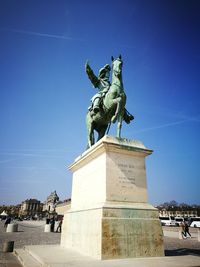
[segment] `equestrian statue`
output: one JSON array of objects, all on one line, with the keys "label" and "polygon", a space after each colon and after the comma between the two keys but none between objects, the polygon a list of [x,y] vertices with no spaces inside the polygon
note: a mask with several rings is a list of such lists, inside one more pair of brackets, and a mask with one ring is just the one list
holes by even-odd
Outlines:
[{"label": "equestrian statue", "polygon": [[99,70],[99,74],[98,77],[95,75],[88,62],[87,61],[85,67],[88,77],[95,88],[98,88],[99,92],[94,95],[91,100],[91,105],[88,109],[86,117],[87,132],[88,142],[88,148],[92,146],[95,143],[94,130],[98,133],[97,141],[101,139],[109,129],[111,123],[115,123],[117,120],[117,137],[121,139],[121,129],[123,119],[127,124],[135,118],[127,111],[125,107],[126,103],[126,95],[124,91],[122,76],[122,69],[123,63],[121,55],[115,59],[112,56],[112,84],[109,80],[111,68],[109,64],[107,64]]}]

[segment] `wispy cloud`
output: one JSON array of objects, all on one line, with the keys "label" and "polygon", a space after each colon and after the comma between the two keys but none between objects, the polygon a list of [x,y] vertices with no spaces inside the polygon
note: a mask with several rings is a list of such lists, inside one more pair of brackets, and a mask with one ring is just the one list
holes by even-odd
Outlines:
[{"label": "wispy cloud", "polygon": [[0,153],[2,152],[6,152],[4,151],[9,152],[31,152],[35,153],[35,152],[39,153],[43,152],[41,153],[51,153],[60,152],[58,153],[62,152],[66,152],[66,150],[64,149],[41,149],[37,148],[35,149],[0,149]]},{"label": "wispy cloud", "polygon": [[5,160],[0,160],[0,164],[9,163],[7,162],[12,162],[14,160],[12,159],[9,159]]},{"label": "wispy cloud", "polygon": [[154,107],[150,109],[148,108],[147,110],[146,106],[141,106],[143,105],[140,104],[136,105],[137,110],[138,109],[142,109],[142,112],[145,113],[149,114],[153,114],[153,116],[158,115],[162,115],[160,116],[166,117],[173,118],[181,120],[191,120],[195,121],[200,122],[200,114],[198,114],[194,116],[190,116],[185,113],[185,110],[173,110],[165,107],[155,106],[154,104]]},{"label": "wispy cloud", "polygon": [[[67,150],[61,149],[1,149],[0,152],[0,157],[5,156],[12,156],[16,158],[17,157],[27,157],[52,158],[62,158],[66,156],[66,154]],[[10,161],[14,159],[2,159],[0,162],[5,163]]]},{"label": "wispy cloud", "polygon": [[33,153],[29,153],[13,152],[0,152],[0,156],[13,156],[28,157],[37,157],[52,158],[61,158],[64,156],[60,155],[49,155],[45,154]]},{"label": "wispy cloud", "polygon": [[1,31],[6,31],[18,33],[23,34],[35,36],[51,38],[62,39],[72,41],[84,41],[83,39],[71,37],[70,36],[60,35],[44,33],[38,32],[29,31],[20,29],[14,29],[4,28],[0,28]]},{"label": "wispy cloud", "polygon": [[193,121],[200,122],[200,120],[195,118],[187,118],[187,119],[174,122],[163,124],[155,126],[150,127],[136,131],[134,132],[137,133],[138,133],[150,131],[159,129],[169,127],[176,125],[182,124],[188,122]]},{"label": "wispy cloud", "polygon": [[48,181],[48,179],[44,177],[40,178],[37,177],[39,176],[35,177],[34,176],[34,180],[32,176],[31,178],[29,177],[23,178],[15,177],[14,179],[11,177],[8,178],[10,179],[6,179],[3,184],[1,188],[4,187],[5,189],[8,188],[13,187],[20,184],[33,184],[42,183],[45,181],[43,180]]},{"label": "wispy cloud", "polygon": [[56,171],[58,169],[54,167],[55,168],[51,167],[46,167],[30,166],[6,166],[0,169],[10,169],[8,170],[13,169],[21,169],[31,171],[46,170]]}]

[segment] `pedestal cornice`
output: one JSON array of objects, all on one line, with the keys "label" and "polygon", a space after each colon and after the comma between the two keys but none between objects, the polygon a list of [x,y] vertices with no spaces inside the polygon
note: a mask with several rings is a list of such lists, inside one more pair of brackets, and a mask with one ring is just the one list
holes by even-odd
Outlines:
[{"label": "pedestal cornice", "polygon": [[152,154],[153,150],[146,148],[142,142],[137,140],[131,140],[123,138],[118,138],[106,135],[90,148],[88,149],[84,152],[78,157],[75,160],[68,168],[68,169],[73,171],[90,161],[91,161],[92,158],[95,158],[100,155],[106,151],[135,156],[140,156],[145,157],[151,154]]}]

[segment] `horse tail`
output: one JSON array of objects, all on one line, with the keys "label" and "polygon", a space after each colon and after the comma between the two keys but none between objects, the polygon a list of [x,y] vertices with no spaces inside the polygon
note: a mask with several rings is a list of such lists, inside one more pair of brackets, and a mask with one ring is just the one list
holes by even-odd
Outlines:
[{"label": "horse tail", "polygon": [[134,116],[130,113],[128,112],[126,108],[124,110],[123,120],[128,124],[134,119]]}]

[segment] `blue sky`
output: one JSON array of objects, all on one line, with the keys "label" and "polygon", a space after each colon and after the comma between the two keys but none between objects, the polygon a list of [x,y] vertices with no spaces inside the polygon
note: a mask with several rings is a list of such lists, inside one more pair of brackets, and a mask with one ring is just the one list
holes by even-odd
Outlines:
[{"label": "blue sky", "polygon": [[[71,196],[71,173],[66,169],[86,148],[86,134],[85,117],[90,100],[95,91],[85,73],[84,64],[88,58],[95,73],[106,63],[111,63],[111,55],[115,57],[121,54],[124,62],[123,69],[123,78],[127,99],[127,108],[136,118],[130,125],[123,125],[122,137],[140,140],[150,149],[154,150],[153,154],[146,159],[149,203],[157,204],[174,199],[179,202],[195,203],[200,204],[199,190],[200,186],[200,164],[199,160],[200,110],[199,106],[200,94],[200,1],[187,0],[106,0],[99,1],[91,0],[39,0],[0,0],[0,137],[0,204],[17,204],[28,198],[36,198],[42,201],[55,189],[62,200]],[[116,135],[116,125],[112,125],[110,135]]]}]

